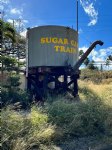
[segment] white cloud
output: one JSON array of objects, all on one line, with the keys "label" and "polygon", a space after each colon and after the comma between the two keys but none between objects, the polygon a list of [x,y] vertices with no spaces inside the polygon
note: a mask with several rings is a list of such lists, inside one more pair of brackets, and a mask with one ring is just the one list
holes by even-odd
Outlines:
[{"label": "white cloud", "polygon": [[[90,60],[94,60],[95,61],[95,65],[99,68],[101,67],[101,63],[103,65],[103,69],[105,70],[109,70],[107,69],[112,70],[112,61],[110,61],[110,66],[108,66],[110,67],[106,66],[106,60],[109,55],[112,55],[112,47],[107,47],[107,48],[96,50],[95,49],[90,53],[89,58]],[[82,46],[84,47],[80,47],[79,50],[83,50],[84,52],[89,48],[86,46]]]},{"label": "white cloud", "polygon": [[111,53],[112,55],[112,47],[106,47],[108,48],[97,50],[99,51],[94,50],[91,54],[91,58],[95,61],[104,61],[105,62],[107,58]]},{"label": "white cloud", "polygon": [[26,34],[27,30],[25,29],[24,31],[20,33],[21,36],[26,37]]},{"label": "white cloud", "polygon": [[88,26],[91,26],[96,24],[98,20],[98,12],[99,11],[95,10],[94,3],[97,1],[95,0],[80,0],[80,2],[85,12],[89,17],[90,19],[90,23],[89,21]]},{"label": "white cloud", "polygon": [[10,11],[11,14],[21,15],[23,11],[23,9],[12,8]]},{"label": "white cloud", "polygon": [[[97,62],[100,61],[101,61],[105,62],[107,57],[110,55],[112,55],[112,47],[108,47],[104,49],[95,50],[95,49],[90,53],[89,58]],[[84,47],[80,47],[79,50],[83,50],[84,52],[89,48],[86,46],[82,46]]]},{"label": "white cloud", "polygon": [[4,8],[4,6],[2,5],[0,5],[0,10],[3,10]]},{"label": "white cloud", "polygon": [[9,0],[0,0],[0,3],[5,4],[7,4],[11,1]]},{"label": "white cloud", "polygon": [[26,20],[23,20],[23,23],[28,23],[30,21]]},{"label": "white cloud", "polygon": [[0,11],[3,11],[4,10],[4,6],[10,3],[10,0],[0,0]]},{"label": "white cloud", "polygon": [[13,20],[11,19],[7,19],[7,22],[12,23],[13,23]]},{"label": "white cloud", "polygon": [[91,20],[88,24],[88,26],[91,26],[96,24],[97,23],[97,19],[95,19]]},{"label": "white cloud", "polygon": [[79,50],[83,50],[83,52],[87,52],[85,51],[89,48],[86,46],[82,46],[84,47],[80,47]]},{"label": "white cloud", "polygon": [[84,31],[80,28],[78,32],[80,34],[84,33],[82,32]]}]

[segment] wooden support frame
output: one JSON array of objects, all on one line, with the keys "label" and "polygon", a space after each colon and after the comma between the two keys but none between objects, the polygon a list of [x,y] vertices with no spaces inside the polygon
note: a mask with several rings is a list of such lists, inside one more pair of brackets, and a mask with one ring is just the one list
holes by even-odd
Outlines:
[{"label": "wooden support frame", "polygon": [[[59,94],[68,92],[72,94],[75,98],[78,94],[78,86],[77,81],[79,77],[79,74],[73,75],[71,79],[70,77],[72,72],[74,71],[69,68],[62,67],[64,68],[48,68],[46,69],[51,71],[38,71],[41,70],[45,70],[42,68],[32,68],[28,69],[30,70],[28,74],[27,81],[27,87],[28,91],[30,91],[37,101],[42,101],[42,100],[47,98],[48,93],[53,94]],[[54,88],[50,88],[48,85],[51,83],[54,83]],[[60,77],[63,76],[63,81],[59,81],[59,77]],[[67,79],[70,78],[70,81]],[[72,88],[70,87],[72,84]]]}]

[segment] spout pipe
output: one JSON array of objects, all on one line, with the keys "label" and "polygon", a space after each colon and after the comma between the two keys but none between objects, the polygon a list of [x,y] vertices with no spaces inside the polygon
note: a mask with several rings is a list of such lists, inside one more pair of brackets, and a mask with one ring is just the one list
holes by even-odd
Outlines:
[{"label": "spout pipe", "polygon": [[74,72],[76,72],[82,64],[87,57],[90,53],[95,47],[98,43],[101,47],[103,44],[103,42],[99,40],[98,40],[93,43],[92,44],[82,56],[77,62],[73,68]]}]

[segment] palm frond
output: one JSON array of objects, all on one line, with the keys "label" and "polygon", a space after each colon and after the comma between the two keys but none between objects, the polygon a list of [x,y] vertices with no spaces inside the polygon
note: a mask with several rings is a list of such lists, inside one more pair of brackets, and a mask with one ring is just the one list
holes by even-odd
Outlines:
[{"label": "palm frond", "polygon": [[4,32],[4,37],[11,39],[13,43],[14,42],[15,43],[16,42],[15,35],[14,35],[9,32]]}]

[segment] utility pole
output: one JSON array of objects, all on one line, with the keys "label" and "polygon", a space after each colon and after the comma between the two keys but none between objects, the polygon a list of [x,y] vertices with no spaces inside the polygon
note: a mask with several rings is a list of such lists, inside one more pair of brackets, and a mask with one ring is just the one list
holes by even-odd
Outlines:
[{"label": "utility pole", "polygon": [[17,30],[19,35],[22,30],[22,19],[13,19],[13,27],[16,28],[16,32]]},{"label": "utility pole", "polygon": [[[2,45],[3,35],[2,27],[3,25],[2,20],[0,23],[0,49],[2,49]],[[0,13],[0,18],[1,16],[1,11]]]},{"label": "utility pole", "polygon": [[[5,14],[3,10],[1,13],[0,11],[0,17],[1,21],[0,26],[1,26],[0,31],[0,50],[2,51],[3,46],[4,42],[3,31],[3,26],[4,14]],[[1,67],[1,72],[2,78],[1,76],[2,80],[1,78],[3,84],[3,62],[2,60]],[[3,53],[0,53],[0,57],[2,54]]]},{"label": "utility pole", "polygon": [[0,12],[0,19],[2,19],[2,12]]},{"label": "utility pole", "polygon": [[79,19],[78,21],[79,17],[78,10],[79,12],[78,7],[78,0],[76,0],[76,22],[77,34],[79,29],[78,30],[79,23]]},{"label": "utility pole", "polygon": [[0,13],[0,18],[3,22],[4,18],[5,12],[3,11],[1,12]]},{"label": "utility pole", "polygon": [[[19,39],[20,37],[19,38],[21,30],[22,20],[20,19],[13,19],[13,27],[16,28],[17,28],[18,34]],[[18,64],[17,62],[18,66],[18,74],[19,72],[19,66],[20,68],[19,62],[20,56],[19,52],[20,54],[20,49],[19,40],[17,38],[17,56]]]},{"label": "utility pole", "polygon": [[[19,56],[20,51],[19,47],[20,49],[19,45],[19,41],[17,41],[18,53],[17,51],[18,59],[18,71],[20,66],[19,63],[19,62],[20,54]],[[17,20],[18,24],[18,33],[20,37],[21,27],[21,19],[19,19]],[[19,71],[18,72],[19,74]]]},{"label": "utility pole", "polygon": [[5,14],[3,10],[1,13],[0,11],[0,20],[1,18],[0,27],[1,25],[0,32],[0,47],[2,50],[4,42],[3,33],[3,27],[4,15]]},{"label": "utility pole", "polygon": [[14,23],[15,20],[13,18],[13,28],[15,28],[15,23],[14,25],[15,21]]}]

